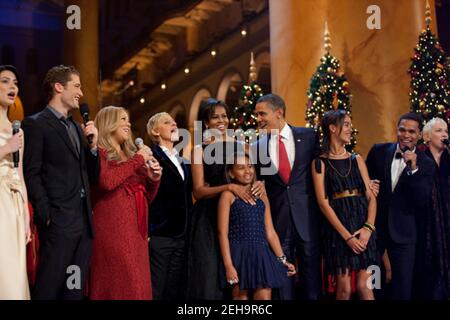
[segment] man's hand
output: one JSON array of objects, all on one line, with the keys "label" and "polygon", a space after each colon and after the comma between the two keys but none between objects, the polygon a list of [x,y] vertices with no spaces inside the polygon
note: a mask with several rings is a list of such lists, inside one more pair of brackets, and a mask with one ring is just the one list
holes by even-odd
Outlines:
[{"label": "man's hand", "polygon": [[416,170],[417,168],[417,155],[416,153],[409,150],[403,153],[403,156],[405,163],[408,163],[408,161],[411,161],[411,170]]},{"label": "man's hand", "polygon": [[82,124],[83,133],[86,138],[90,135],[94,136],[93,137],[92,142],[89,146],[91,150],[95,149],[97,148],[98,136],[98,130],[95,126],[93,121],[90,121],[85,124],[87,125]]}]

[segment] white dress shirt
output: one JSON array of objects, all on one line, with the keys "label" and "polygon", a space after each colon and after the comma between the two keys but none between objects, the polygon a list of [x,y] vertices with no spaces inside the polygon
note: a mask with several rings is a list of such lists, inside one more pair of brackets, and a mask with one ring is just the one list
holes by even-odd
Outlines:
[{"label": "white dress shirt", "polygon": [[[292,169],[295,158],[295,147],[294,138],[291,127],[286,123],[280,132],[281,138],[285,146],[285,147],[290,165],[291,169]],[[269,143],[269,155],[274,166],[278,169],[279,165],[278,146],[279,145],[278,141],[279,137],[278,133],[275,134],[271,133],[271,137]]]},{"label": "white dress shirt", "polygon": [[[391,166],[391,175],[392,191],[394,190],[404,169],[406,168],[406,164],[403,158],[396,158],[395,155],[398,153],[403,153],[400,148],[398,144],[397,143],[397,147],[394,156]],[[415,170],[412,170],[411,174],[417,173],[418,169],[417,167]],[[415,148],[414,148],[412,152],[415,152]]]},{"label": "white dress shirt", "polygon": [[184,172],[180,162],[179,161],[177,157],[178,155],[178,153],[174,148],[171,150],[164,146],[160,146],[161,148],[171,161],[176,167],[181,176],[183,180],[185,179],[184,174]]}]

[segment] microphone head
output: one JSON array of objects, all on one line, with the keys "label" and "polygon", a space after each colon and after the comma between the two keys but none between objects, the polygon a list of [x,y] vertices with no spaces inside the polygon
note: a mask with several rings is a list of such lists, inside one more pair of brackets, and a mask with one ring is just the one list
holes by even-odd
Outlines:
[{"label": "microphone head", "polygon": [[450,147],[450,140],[449,139],[445,139],[441,142],[445,143],[443,144],[448,147],[449,145]]},{"label": "microphone head", "polygon": [[411,150],[408,146],[404,146],[400,148],[402,151],[403,152],[410,151]]},{"label": "microphone head", "polygon": [[143,145],[143,139],[139,137],[135,139],[135,144],[138,148]]},{"label": "microphone head", "polygon": [[21,126],[21,122],[17,120],[15,120],[14,122],[13,120],[12,126],[13,130],[18,132]]},{"label": "microphone head", "polygon": [[85,119],[86,117],[89,118],[89,112],[90,114],[89,105],[86,103],[82,103],[81,105],[80,103],[80,108],[79,108],[81,116]]}]

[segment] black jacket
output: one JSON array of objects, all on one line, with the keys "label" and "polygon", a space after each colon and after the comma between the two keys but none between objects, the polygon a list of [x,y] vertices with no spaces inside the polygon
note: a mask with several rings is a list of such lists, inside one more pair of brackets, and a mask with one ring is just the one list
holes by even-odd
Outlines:
[{"label": "black jacket", "polygon": [[[80,223],[81,219],[87,218],[91,236],[93,236],[92,217],[92,211],[90,197],[90,182],[97,181],[99,170],[99,158],[90,152],[86,141],[79,125],[76,125],[81,147],[80,153],[77,152],[70,139],[67,130],[64,125],[47,107],[43,111],[25,119],[21,124],[25,135],[25,146],[23,163],[25,180],[29,199],[34,209],[37,224],[44,227],[46,222],[49,218],[55,226],[67,228]],[[88,216],[82,217],[84,203],[86,205]],[[82,199],[82,189],[86,196]]]},{"label": "black jacket", "polygon": [[384,250],[385,241],[390,240],[399,244],[412,244],[416,243],[417,237],[417,230],[416,221],[420,215],[426,214],[426,208],[427,202],[430,196],[435,169],[434,162],[416,148],[418,172],[408,176],[406,168],[402,173],[394,191],[392,191],[391,172],[391,168],[397,144],[395,143],[386,143],[384,144],[376,144],[370,150],[366,161],[369,173],[371,179],[376,179],[380,180],[380,190],[377,200],[377,210],[376,225],[380,250]]},{"label": "black jacket", "polygon": [[158,145],[151,146],[154,156],[159,162],[163,170],[163,172],[158,192],[155,198],[149,208],[149,232],[150,236],[180,237],[185,235],[188,227],[193,205],[192,200],[192,179],[190,166],[185,159],[179,157],[184,173],[184,181],[177,168]]},{"label": "black jacket", "polygon": [[269,144],[270,136],[264,136],[257,141],[252,147],[252,158],[257,159],[258,177],[265,181],[265,185],[270,204],[272,217],[275,228],[282,243],[292,220],[300,237],[305,241],[317,241],[319,236],[319,223],[321,215],[318,207],[312,182],[311,165],[314,157],[318,155],[318,146],[317,135],[313,129],[296,127],[291,127],[295,145],[295,159],[292,169],[289,183],[285,184],[270,160],[269,151]]}]

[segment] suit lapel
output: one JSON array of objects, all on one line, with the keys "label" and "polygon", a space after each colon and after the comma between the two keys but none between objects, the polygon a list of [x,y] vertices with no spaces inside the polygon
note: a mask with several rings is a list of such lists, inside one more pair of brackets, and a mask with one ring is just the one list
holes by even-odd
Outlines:
[{"label": "suit lapel", "polygon": [[391,171],[392,163],[397,144],[393,143],[394,144],[389,145],[386,152],[387,154],[385,158],[384,169],[385,179],[388,183],[388,189],[391,194],[392,192],[392,178]]},{"label": "suit lapel", "polygon": [[[162,149],[160,146],[156,145],[155,148],[158,153],[159,153],[160,157],[160,158],[170,169],[179,179],[183,180],[176,166],[175,165],[166,154]],[[182,166],[186,178],[186,173],[184,168],[183,167],[183,163]]]},{"label": "suit lapel", "polygon": [[67,129],[65,128],[64,124],[62,124],[60,120],[55,117],[46,107],[43,112],[43,115],[46,119],[49,125],[53,127],[64,142],[74,155],[77,158],[79,158],[79,155],[72,143],[68,135]]},{"label": "suit lapel", "polygon": [[291,129],[293,134],[295,150],[295,157],[292,168],[291,172],[291,176],[290,179],[292,179],[294,168],[299,168],[300,162],[301,153],[304,149],[302,145],[304,142],[304,137],[301,131],[301,128],[294,128],[290,126]]},{"label": "suit lapel", "polygon": [[270,134],[265,137],[261,139],[265,139],[261,141],[262,146],[264,146],[265,154],[266,159],[268,159],[268,163],[266,164],[262,164],[261,167],[268,171],[270,173],[275,173],[273,174],[268,174],[268,177],[272,177],[275,181],[282,185],[286,185],[282,179],[279,174],[278,168],[276,168],[270,157],[270,144],[271,136]]}]

